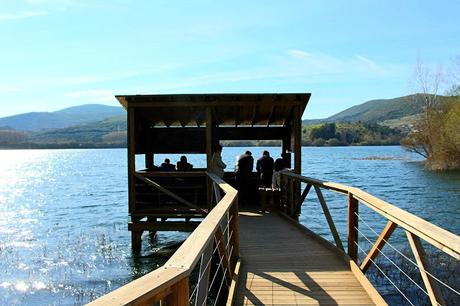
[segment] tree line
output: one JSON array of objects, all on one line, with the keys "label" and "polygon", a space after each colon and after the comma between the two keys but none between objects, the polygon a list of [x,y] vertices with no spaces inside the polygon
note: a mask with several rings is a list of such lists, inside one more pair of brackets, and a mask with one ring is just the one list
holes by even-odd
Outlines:
[{"label": "tree line", "polygon": [[361,145],[399,145],[400,141],[403,136],[402,132],[399,130],[375,123],[369,122],[345,122],[343,123],[326,123],[308,126],[304,127],[302,133],[302,141],[303,145],[318,146],[338,146]]}]

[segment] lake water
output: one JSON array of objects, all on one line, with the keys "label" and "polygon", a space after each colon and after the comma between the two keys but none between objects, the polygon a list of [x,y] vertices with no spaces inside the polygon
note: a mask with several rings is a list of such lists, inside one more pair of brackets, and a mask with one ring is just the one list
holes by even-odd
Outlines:
[{"label": "lake water", "polygon": [[[125,149],[105,149],[101,150],[16,150],[0,151],[0,305],[66,305],[83,304],[140,276],[162,264],[165,259],[150,256],[157,248],[185,239],[187,234],[176,232],[160,233],[154,242],[144,237],[142,257],[135,257],[131,254],[130,235],[127,229],[127,154]],[[302,159],[302,174],[308,176],[355,186],[413,213],[456,234],[460,234],[460,225],[457,219],[460,208],[460,172],[430,172],[425,170],[418,156],[404,151],[398,147],[304,147]],[[304,204],[301,221],[330,240],[329,230],[313,191]],[[325,191],[327,202],[343,240],[346,240],[346,197]],[[366,224],[378,231],[384,226],[384,219],[360,205],[360,213]],[[231,170],[235,161],[235,157],[247,148],[224,148],[223,158]],[[197,167],[205,165],[205,155],[189,155],[189,161]],[[369,228],[363,225],[360,229],[365,235],[374,236]],[[265,148],[250,148],[257,158]],[[395,235],[394,244],[402,244],[402,235]],[[279,156],[279,148],[269,148],[273,156]],[[156,165],[166,156],[162,155],[155,159]],[[178,160],[178,155],[170,155],[172,161]],[[139,157],[138,162],[141,166],[143,162]]]}]

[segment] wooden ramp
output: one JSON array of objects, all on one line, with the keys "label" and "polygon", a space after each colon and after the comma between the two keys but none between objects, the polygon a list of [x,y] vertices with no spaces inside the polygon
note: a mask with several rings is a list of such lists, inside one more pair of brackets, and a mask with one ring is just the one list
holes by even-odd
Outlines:
[{"label": "wooden ramp", "polygon": [[235,305],[375,305],[368,294],[355,277],[348,266],[338,254],[332,251],[303,231],[275,213],[263,214],[248,212],[240,212],[240,251],[242,263],[235,300]]}]

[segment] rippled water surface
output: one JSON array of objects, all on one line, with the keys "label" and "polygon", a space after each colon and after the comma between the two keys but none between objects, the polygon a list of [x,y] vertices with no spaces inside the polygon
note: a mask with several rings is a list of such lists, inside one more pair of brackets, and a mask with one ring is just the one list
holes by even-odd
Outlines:
[{"label": "rippled water surface", "polygon": [[[127,227],[127,170],[125,149],[107,149],[103,150],[24,150],[0,151],[0,304],[57,305],[82,304],[135,278],[160,265],[165,259],[149,256],[155,249],[186,238],[186,234],[176,232],[160,233],[154,242],[144,237],[142,257],[133,257],[130,248],[130,237]],[[404,151],[397,147],[359,147],[313,148],[303,148],[302,171],[304,175],[355,186],[460,235],[460,225],[456,218],[460,210],[460,172],[427,172],[417,156]],[[329,238],[329,231],[313,191],[304,204],[301,219],[309,227]],[[325,191],[325,196],[340,233],[344,234],[346,230],[346,197]],[[359,207],[363,220],[378,231],[383,227],[385,220],[367,209]],[[242,153],[246,148],[224,148],[223,158],[232,170],[236,154]],[[204,166],[205,155],[190,155],[189,160],[197,167]],[[251,148],[255,157],[259,156],[264,148]],[[273,156],[279,155],[279,148],[269,148]],[[365,233],[371,231],[364,226],[360,229]],[[162,154],[156,159],[156,163],[164,159]],[[171,155],[171,161],[178,159],[178,155]]]}]

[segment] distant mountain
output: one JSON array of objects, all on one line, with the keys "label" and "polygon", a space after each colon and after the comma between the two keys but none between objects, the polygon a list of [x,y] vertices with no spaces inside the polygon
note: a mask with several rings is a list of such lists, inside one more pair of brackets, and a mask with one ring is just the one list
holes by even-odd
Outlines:
[{"label": "distant mountain", "polygon": [[35,131],[64,128],[102,120],[112,117],[123,115],[125,114],[125,110],[121,107],[93,104],[89,104],[67,108],[53,112],[32,112],[1,118],[0,119],[0,126],[6,126],[13,129],[21,131]]},{"label": "distant mountain", "polygon": [[46,144],[53,143],[59,144],[68,143],[74,143],[78,144],[87,143],[99,144],[116,142],[119,143],[126,143],[126,137],[127,125],[126,116],[116,116],[101,121],[93,122],[86,124],[51,130],[31,133],[29,137],[30,142]]},{"label": "distant mountain", "polygon": [[410,95],[402,97],[390,99],[384,99],[372,100],[352,107],[328,118],[329,121],[352,122],[360,121],[367,122],[381,122],[417,114],[422,113],[425,101],[414,95]]},{"label": "distant mountain", "polygon": [[[328,122],[366,122],[379,123],[395,127],[406,125],[414,122],[419,114],[423,112],[425,101],[422,95],[411,95],[390,99],[384,99],[372,100],[359,105],[354,106],[327,118],[323,119],[305,120],[303,123],[307,125]],[[440,96],[437,98],[442,101],[446,97]]]}]

